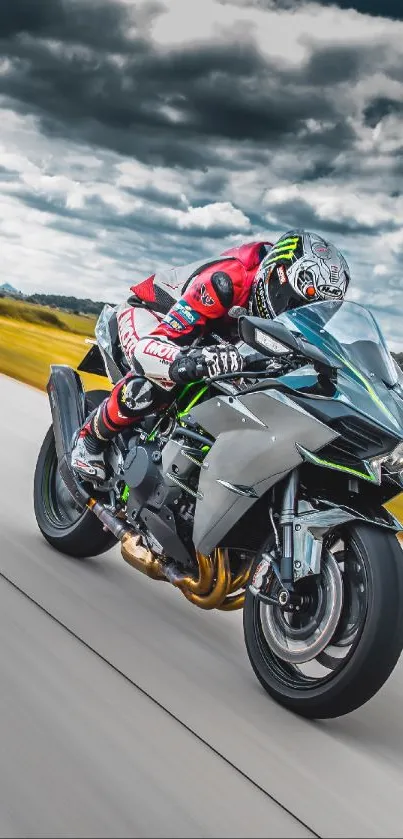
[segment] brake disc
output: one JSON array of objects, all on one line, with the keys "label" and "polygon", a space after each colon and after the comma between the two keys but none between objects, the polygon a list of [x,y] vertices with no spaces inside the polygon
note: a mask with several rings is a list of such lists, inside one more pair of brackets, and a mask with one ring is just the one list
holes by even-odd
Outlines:
[{"label": "brake disc", "polygon": [[260,613],[262,628],[268,645],[273,653],[282,660],[294,664],[301,664],[315,659],[328,645],[334,635],[340,619],[343,606],[343,582],[341,572],[338,564],[331,552],[327,551],[322,558],[321,574],[317,581],[317,591],[316,604],[313,608],[313,613],[307,616],[309,620],[299,629],[288,623],[289,613],[284,612],[280,605],[272,605],[260,604]]}]

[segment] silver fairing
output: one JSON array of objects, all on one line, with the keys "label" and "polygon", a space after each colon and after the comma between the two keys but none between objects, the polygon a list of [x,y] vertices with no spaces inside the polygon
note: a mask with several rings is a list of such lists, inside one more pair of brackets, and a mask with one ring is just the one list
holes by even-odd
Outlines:
[{"label": "silver fairing", "polygon": [[295,443],[301,444],[312,451],[318,450],[336,438],[338,434],[302,409],[280,391],[274,390],[264,390],[237,397],[217,396],[192,409],[192,417],[216,440],[204,462],[208,468],[201,471],[199,491],[203,496],[196,501],[193,539],[196,549],[208,555],[220,542],[256,500],[302,461]]}]

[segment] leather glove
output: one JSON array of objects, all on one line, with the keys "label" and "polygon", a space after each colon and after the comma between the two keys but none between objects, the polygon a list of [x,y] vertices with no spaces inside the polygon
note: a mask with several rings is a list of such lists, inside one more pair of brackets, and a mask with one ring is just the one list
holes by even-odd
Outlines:
[{"label": "leather glove", "polygon": [[177,383],[183,384],[203,378],[211,378],[226,373],[232,373],[235,375],[241,372],[243,367],[243,361],[236,347],[225,345],[221,346],[197,348],[186,351],[180,352],[171,364],[169,368],[169,376],[171,380]]}]

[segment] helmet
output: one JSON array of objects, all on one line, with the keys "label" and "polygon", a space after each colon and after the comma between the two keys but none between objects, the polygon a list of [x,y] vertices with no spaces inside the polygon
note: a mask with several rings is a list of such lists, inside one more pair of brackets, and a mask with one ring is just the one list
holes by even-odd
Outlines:
[{"label": "helmet", "polygon": [[261,262],[254,281],[251,302],[251,309],[254,314],[264,318],[272,318],[287,310],[304,304],[326,300],[343,300],[350,280],[349,267],[343,255],[331,244],[318,235],[301,230],[295,230],[283,235],[271,249]]}]

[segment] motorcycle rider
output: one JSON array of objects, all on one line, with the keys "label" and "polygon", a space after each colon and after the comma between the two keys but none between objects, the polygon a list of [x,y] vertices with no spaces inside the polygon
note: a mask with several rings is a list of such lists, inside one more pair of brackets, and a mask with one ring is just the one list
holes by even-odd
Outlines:
[{"label": "motorcycle rider", "polygon": [[191,347],[195,340],[208,333],[209,328],[220,328],[225,335],[226,324],[233,323],[227,314],[233,306],[246,307],[251,314],[264,318],[272,318],[287,310],[312,302],[343,299],[350,281],[349,267],[343,255],[331,244],[316,234],[299,229],[284,234],[273,246],[267,242],[252,242],[230,250],[208,261],[156,273],[131,288],[134,298],[133,305],[123,304],[117,308],[118,336],[130,372],[116,384],[111,393],[90,416],[77,434],[72,452],[72,466],[80,477],[97,482],[106,479],[105,451],[110,441],[123,429],[140,420],[148,413],[169,404],[171,392],[177,385],[230,372],[235,375],[242,372],[242,359],[235,346],[228,344]]}]

